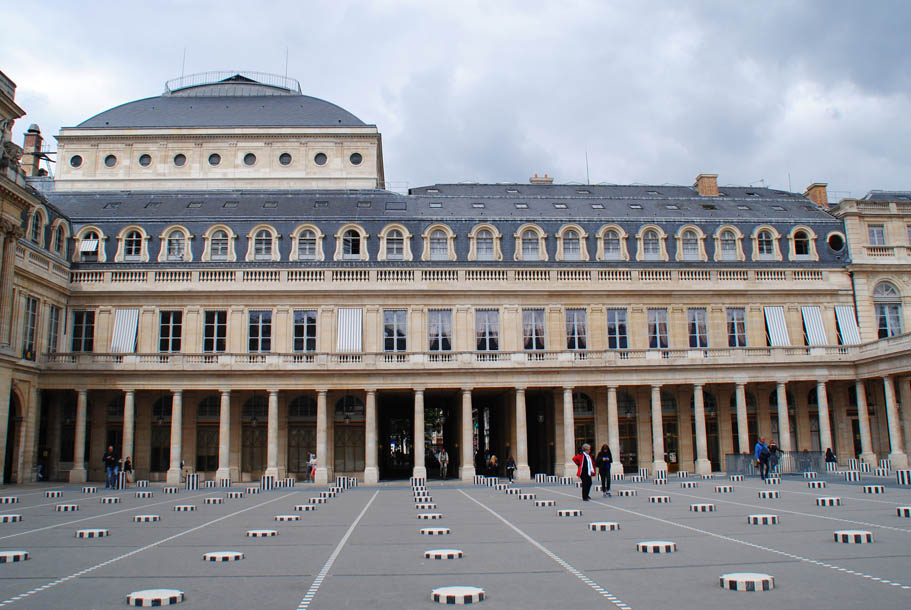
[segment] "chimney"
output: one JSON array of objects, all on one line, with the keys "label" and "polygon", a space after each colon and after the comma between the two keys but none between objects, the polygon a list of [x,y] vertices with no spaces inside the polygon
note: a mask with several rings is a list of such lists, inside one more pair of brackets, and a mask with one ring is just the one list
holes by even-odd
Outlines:
[{"label": "chimney", "polygon": [[809,185],[804,193],[804,196],[811,200],[818,206],[825,209],[829,208],[827,193],[827,183],[814,183]]},{"label": "chimney", "polygon": [[717,183],[717,174],[699,174],[696,178],[694,186],[700,195],[706,197],[717,197],[719,194]]},{"label": "chimney", "polygon": [[530,184],[553,184],[553,178],[549,177],[546,173],[540,178],[536,172],[534,176],[529,179]]},{"label": "chimney", "polygon": [[38,124],[31,124],[24,135],[23,156],[21,166],[24,172],[28,176],[37,176],[39,173],[39,164],[42,156],[41,152],[43,141]]}]

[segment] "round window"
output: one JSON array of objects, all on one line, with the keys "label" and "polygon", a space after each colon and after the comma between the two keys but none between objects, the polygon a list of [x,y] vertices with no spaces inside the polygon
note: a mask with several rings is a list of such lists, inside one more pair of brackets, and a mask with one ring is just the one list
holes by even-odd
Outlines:
[{"label": "round window", "polygon": [[116,156],[112,155],[107,155],[104,160],[104,163],[108,168],[116,166],[117,160]]},{"label": "round window", "polygon": [[279,157],[279,162],[281,165],[286,166],[290,165],[292,161],[292,156],[288,153],[282,153]]},{"label": "round window", "polygon": [[175,165],[175,166],[180,167],[184,166],[186,162],[186,156],[183,154],[176,154],[173,160]]},{"label": "round window", "polygon": [[845,245],[844,239],[839,233],[834,233],[829,236],[827,242],[830,249],[836,252],[842,251]]},{"label": "round window", "polygon": [[140,166],[144,167],[148,167],[151,163],[151,156],[148,154],[141,154],[138,160]]},{"label": "round window", "polygon": [[216,166],[220,164],[221,158],[219,154],[215,153],[209,155],[208,159],[208,163],[212,166]]},{"label": "round window", "polygon": [[254,165],[256,161],[256,155],[252,153],[248,153],[244,156],[243,160],[245,165],[250,166]]},{"label": "round window", "polygon": [[316,164],[321,166],[326,164],[327,160],[327,155],[324,153],[320,152],[315,155],[314,160]]},{"label": "round window", "polygon": [[354,165],[359,165],[362,163],[363,159],[362,155],[359,153],[355,152],[350,155],[349,159],[351,164]]},{"label": "round window", "polygon": [[83,158],[79,155],[73,155],[70,159],[70,163],[71,167],[76,168],[80,168],[83,162]]}]

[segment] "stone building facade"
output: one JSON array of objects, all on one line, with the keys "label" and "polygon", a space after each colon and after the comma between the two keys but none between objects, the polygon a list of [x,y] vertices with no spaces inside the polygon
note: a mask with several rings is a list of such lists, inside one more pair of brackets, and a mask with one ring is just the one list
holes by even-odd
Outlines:
[{"label": "stone building facade", "polygon": [[905,193],[878,193],[830,206],[822,183],[801,194],[765,188],[718,186],[716,175],[700,174],[692,186],[558,184],[537,176],[528,184],[436,184],[400,194],[386,190],[378,128],[327,102],[303,95],[293,80],[259,74],[209,73],[170,82],[161,96],[127,103],[60,131],[56,178],[33,178],[34,200],[20,206],[11,287],[7,368],[28,371],[28,396],[12,393],[25,437],[5,436],[21,453],[16,479],[29,478],[38,462],[52,478],[76,481],[102,478],[101,456],[107,444],[132,457],[139,477],[179,482],[181,463],[209,478],[256,479],[262,474],[304,477],[310,453],[317,454],[317,482],[345,473],[373,480],[437,474],[436,454],[445,446],[453,472],[466,479],[486,466],[486,454],[515,457],[520,480],[537,473],[575,474],[570,458],[582,442],[611,445],[618,470],[724,470],[729,456],[750,451],[758,436],[774,438],[785,452],[834,448],[843,462],[855,456],[906,467],[911,427],[911,201]]}]

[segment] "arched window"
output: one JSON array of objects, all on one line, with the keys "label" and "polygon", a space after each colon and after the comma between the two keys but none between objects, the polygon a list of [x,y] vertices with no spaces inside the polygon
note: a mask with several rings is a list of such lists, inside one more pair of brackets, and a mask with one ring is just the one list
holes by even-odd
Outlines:
[{"label": "arched window", "polygon": [[343,259],[354,260],[359,260],[361,256],[361,236],[357,231],[350,229],[343,234],[342,241],[342,251]]},{"label": "arched window", "polygon": [[185,249],[185,236],[183,232],[179,230],[172,230],[167,237],[167,252],[166,256],[168,261],[181,261],[184,259]]},{"label": "arched window", "polygon": [[315,231],[308,229],[304,229],[298,236],[298,260],[315,260],[317,257],[317,237]]},{"label": "arched window", "polygon": [[430,259],[434,261],[444,261],[449,259],[448,237],[444,231],[440,229],[436,229],[430,233]]},{"label": "arched window", "polygon": [[140,260],[142,253],[142,244],[143,240],[142,235],[138,230],[130,230],[124,238],[124,261],[133,261]]},{"label": "arched window", "polygon": [[530,229],[523,232],[521,237],[522,255],[522,260],[527,261],[536,261],[540,260],[539,245],[539,238],[537,233]]},{"label": "arched window", "polygon": [[620,260],[622,256],[620,236],[616,230],[608,230],[604,235],[604,252],[606,260]]},{"label": "arched window", "polygon": [[35,243],[43,246],[43,218],[40,211],[36,210],[32,218],[32,222],[30,239]]},{"label": "arched window", "polygon": [[94,231],[89,231],[83,235],[80,241],[79,248],[80,262],[97,262],[99,259],[99,250],[101,246],[98,233]]},{"label": "arched window", "polygon": [[721,259],[726,261],[737,260],[737,239],[735,233],[727,228],[720,234]]},{"label": "arched window", "polygon": [[774,259],[775,255],[775,251],[773,237],[771,232],[767,230],[761,230],[757,235],[757,245],[759,257],[760,260],[767,260]]},{"label": "arched window", "polygon": [[54,245],[54,249],[59,255],[63,256],[65,253],[66,238],[66,234],[63,226],[59,224],[55,232]]},{"label": "arched window", "polygon": [[661,253],[660,242],[658,232],[652,229],[644,231],[642,242],[643,244],[643,252],[645,260],[659,260]]},{"label": "arched window", "polygon": [[575,417],[594,417],[594,404],[592,399],[586,394],[582,392],[573,392],[573,409]]},{"label": "arched window", "polygon": [[794,254],[797,256],[810,256],[810,242],[809,235],[804,231],[799,231],[794,234]]},{"label": "arched window", "polygon": [[485,229],[483,229],[477,232],[476,238],[477,260],[482,261],[490,261],[495,260],[495,256],[494,237],[492,231]]},{"label": "arched window", "polygon": [[344,420],[346,423],[356,419],[364,419],[365,410],[364,405],[358,397],[348,394],[338,400],[335,406],[335,421]]},{"label": "arched window", "polygon": [[268,404],[267,397],[262,394],[255,394],[245,402],[242,408],[242,419],[247,420],[255,424],[262,420],[266,420],[268,416]]},{"label": "arched window", "polygon": [[397,229],[391,229],[386,235],[386,256],[387,260],[404,260],[404,237],[402,232]]},{"label": "arched window", "polygon": [[228,233],[224,230],[219,229],[212,233],[210,248],[210,257],[212,261],[227,261],[229,258],[229,253],[230,245]]},{"label": "arched window", "polygon": [[581,260],[581,244],[579,234],[574,230],[571,229],[564,232],[563,237],[563,259],[569,261],[577,261]]},{"label": "arched window", "polygon": [[895,286],[889,282],[880,282],[875,288],[873,293],[877,322],[878,338],[885,338],[897,335],[902,333],[902,313],[901,296]]},{"label": "arched window", "polygon": [[271,260],[272,256],[272,235],[267,229],[261,229],[256,234],[254,240],[254,260]]},{"label": "arched window", "polygon": [[315,419],[317,414],[317,408],[316,401],[310,396],[301,396],[294,399],[288,406],[288,419]]},{"label": "arched window", "polygon": [[700,258],[699,247],[699,242],[697,233],[693,230],[690,229],[683,232],[682,238],[683,256],[684,260],[697,260]]}]

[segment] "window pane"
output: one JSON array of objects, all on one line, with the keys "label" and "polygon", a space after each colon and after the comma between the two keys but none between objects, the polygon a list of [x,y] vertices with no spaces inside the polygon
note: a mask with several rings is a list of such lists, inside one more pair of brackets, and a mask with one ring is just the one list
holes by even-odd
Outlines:
[{"label": "window pane", "polygon": [[574,350],[585,350],[587,345],[586,336],[586,311],[583,309],[571,309],[566,311],[567,349]]},{"label": "window pane", "polygon": [[688,316],[689,344],[691,348],[704,348],[708,347],[707,330],[706,313],[706,309],[688,309]]},{"label": "window pane", "polygon": [[182,325],[182,311],[160,311],[160,333],[159,352],[179,352],[181,349]]},{"label": "window pane", "polygon": [[745,310],[741,308],[731,308],[727,310],[727,321],[728,329],[729,347],[744,347],[747,345],[745,327]]},{"label": "window pane", "polygon": [[648,312],[648,321],[649,347],[653,349],[666,349],[668,346],[667,323],[667,310],[663,309],[650,309]]},{"label": "window pane", "polygon": [[494,241],[493,234],[487,230],[482,230],[477,233],[477,256],[478,260],[494,260]]},{"label": "window pane", "polygon": [[311,352],[316,351],[317,316],[315,310],[296,310],[294,313],[294,326],[293,349],[296,352]]},{"label": "window pane", "polygon": [[527,309],[523,311],[523,345],[525,350],[545,350],[544,325],[544,310],[540,309]]},{"label": "window pane", "polygon": [[627,314],[626,310],[619,310],[613,309],[607,311],[608,317],[608,345],[609,349],[628,349],[627,330]]},{"label": "window pane", "polygon": [[204,317],[204,327],[203,352],[224,352],[226,349],[226,332],[227,312],[222,309],[217,311],[206,311]]},{"label": "window pane", "polygon": [[271,331],[272,311],[251,311],[249,314],[248,337],[248,351],[261,353],[271,351]]},{"label": "window pane", "polygon": [[539,239],[537,233],[529,230],[524,232],[521,238],[522,246],[523,260],[530,261],[535,261],[539,260]]},{"label": "window pane", "polygon": [[402,352],[406,350],[406,324],[407,310],[384,310],[384,351],[391,352]]},{"label": "window pane", "polygon": [[429,348],[430,351],[451,351],[451,335],[452,331],[451,322],[451,310],[430,310],[428,320]]},{"label": "window pane", "polygon": [[498,335],[499,327],[497,310],[478,310],[476,313],[476,325],[477,347],[477,351],[498,351]]}]

